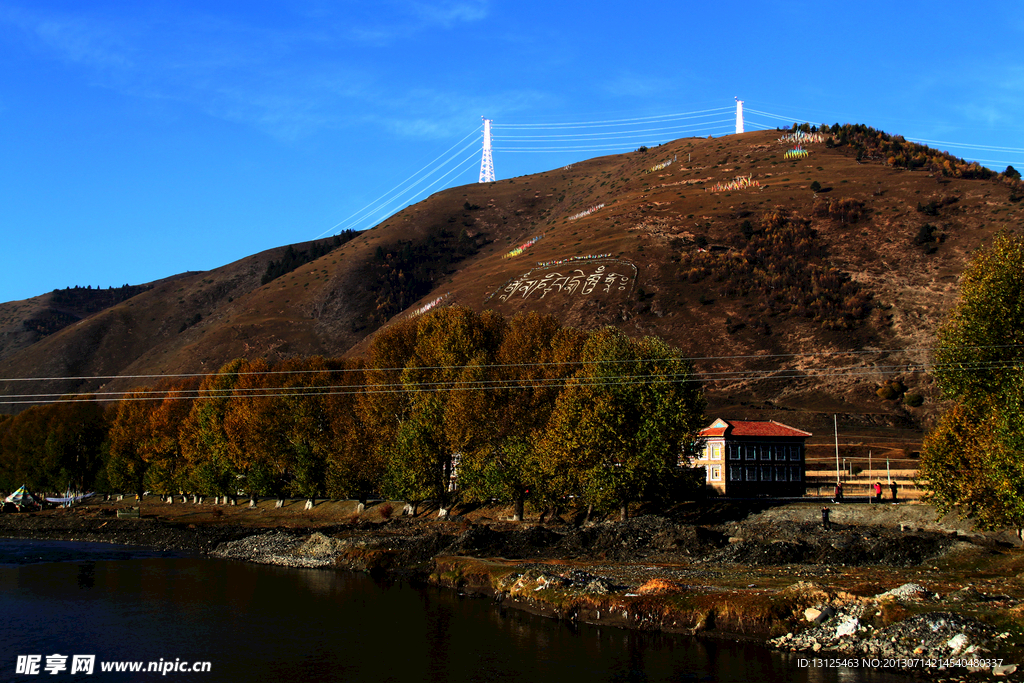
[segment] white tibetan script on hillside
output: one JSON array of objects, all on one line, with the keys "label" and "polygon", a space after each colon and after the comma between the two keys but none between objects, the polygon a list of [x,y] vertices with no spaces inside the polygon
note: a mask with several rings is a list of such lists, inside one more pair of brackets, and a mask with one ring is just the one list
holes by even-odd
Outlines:
[{"label": "white tibetan script on hillside", "polygon": [[501,288],[490,295],[488,300],[496,296],[500,302],[529,299],[536,300],[564,297],[586,297],[603,294],[622,294],[628,296],[631,292],[636,279],[637,268],[630,262],[617,259],[603,259],[599,261],[586,261],[582,260],[570,260],[551,266],[535,268],[510,280]]}]

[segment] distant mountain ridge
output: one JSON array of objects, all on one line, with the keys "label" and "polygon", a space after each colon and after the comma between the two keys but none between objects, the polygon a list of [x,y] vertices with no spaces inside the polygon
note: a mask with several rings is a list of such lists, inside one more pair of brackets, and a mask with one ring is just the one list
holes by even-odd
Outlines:
[{"label": "distant mountain ridge", "polygon": [[[30,384],[0,381],[3,394],[120,391],[145,382],[138,376],[212,372],[232,358],[264,356],[274,360],[298,354],[359,355],[377,329],[434,301],[514,314],[523,310],[548,311],[570,326],[616,325],[631,335],[657,334],[699,360],[698,369],[719,379],[708,385],[712,408],[734,416],[777,417],[791,425],[793,410],[808,415],[803,428],[826,413],[841,412],[880,426],[917,429],[935,413],[934,393],[927,376],[899,369],[927,359],[935,326],[957,295],[957,279],[971,253],[1000,229],[1020,229],[1022,187],[1019,180],[864,126],[835,126],[804,137],[797,131],[762,131],[717,138],[683,139],[645,150],[597,158],[539,174],[443,190],[362,233],[270,249],[208,272],[188,273],[128,289],[134,294],[96,311],[58,305],[58,293],[0,305],[0,377],[78,377]],[[875,391],[895,380],[926,399],[919,408],[881,397]],[[854,376],[840,368],[868,363],[869,368]],[[818,368],[832,369],[831,377],[815,376]],[[299,264],[297,253],[314,255]]]}]

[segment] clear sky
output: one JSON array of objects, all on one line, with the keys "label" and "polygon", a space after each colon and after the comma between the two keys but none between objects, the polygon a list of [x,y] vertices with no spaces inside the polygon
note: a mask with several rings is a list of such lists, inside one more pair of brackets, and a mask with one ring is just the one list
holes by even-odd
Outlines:
[{"label": "clear sky", "polygon": [[[568,2],[525,0],[422,0],[243,2],[126,2],[0,0],[0,226],[3,260],[0,301],[18,300],[67,286],[140,284],[184,271],[211,269],[268,248],[303,241],[349,227],[364,229],[432,191],[478,181],[481,115],[494,120],[495,169],[498,179],[546,170],[582,159],[691,135],[726,134],[732,131],[734,96],[746,101],[747,131],[799,121],[864,123],[1003,170],[1008,163],[1024,170],[1024,7],[1019,0],[997,0],[972,6],[959,2]],[[551,128],[552,123],[590,124]]]}]

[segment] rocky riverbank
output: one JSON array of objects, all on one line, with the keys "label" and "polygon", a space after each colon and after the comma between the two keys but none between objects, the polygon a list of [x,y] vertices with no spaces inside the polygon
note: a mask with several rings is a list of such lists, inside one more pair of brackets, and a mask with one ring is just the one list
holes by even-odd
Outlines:
[{"label": "rocky riverbank", "polygon": [[949,681],[980,674],[1019,677],[1015,670],[1024,640],[1024,556],[1008,536],[979,534],[959,520],[941,519],[925,506],[845,506],[829,530],[822,527],[815,508],[806,505],[724,504],[682,506],[663,515],[643,515],[626,522],[583,523],[573,518],[516,524],[503,521],[501,511],[480,509],[450,519],[393,517],[394,506],[380,505],[358,514],[338,501],[289,518],[276,509],[215,509],[209,506],[167,506],[139,519],[117,519],[112,506],[99,503],[75,509],[0,516],[0,536],[123,543],[208,553],[217,557],[297,567],[350,569],[406,577],[488,596],[505,605],[569,620],[715,636],[754,638],[780,649],[815,657],[850,658],[912,673],[938,672]]}]

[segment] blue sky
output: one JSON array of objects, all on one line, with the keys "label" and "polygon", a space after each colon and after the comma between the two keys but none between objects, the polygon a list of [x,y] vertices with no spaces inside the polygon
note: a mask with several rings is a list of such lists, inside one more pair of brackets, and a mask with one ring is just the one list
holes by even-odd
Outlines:
[{"label": "blue sky", "polygon": [[[796,121],[865,123],[1001,169],[1024,166],[1024,7],[1017,0],[989,2],[970,9],[954,2],[863,2],[601,3],[476,0],[380,0],[370,3],[293,0],[282,2],[121,3],[0,0],[0,222],[5,262],[0,281],[0,302],[21,299],[68,286],[139,284],[188,270],[207,270],[271,247],[303,241],[346,227],[366,228],[433,191],[478,180],[481,115],[494,119],[496,175],[500,179],[559,167],[573,161],[690,135],[728,134],[735,95],[745,100],[748,130]],[[551,123],[589,124],[547,129]]]}]

